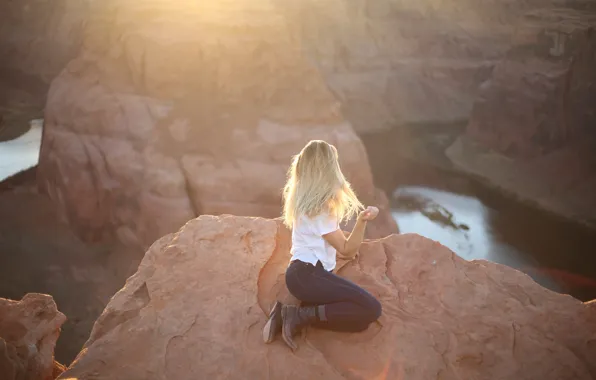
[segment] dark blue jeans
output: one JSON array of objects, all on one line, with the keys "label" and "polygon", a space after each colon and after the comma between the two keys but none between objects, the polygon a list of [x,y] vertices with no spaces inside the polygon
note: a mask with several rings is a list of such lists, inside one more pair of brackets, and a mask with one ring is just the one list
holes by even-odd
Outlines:
[{"label": "dark blue jeans", "polygon": [[295,259],[290,265],[285,274],[287,287],[291,294],[298,299],[305,305],[325,305],[325,311],[326,321],[319,321],[314,326],[334,331],[355,332],[366,330],[370,324],[380,317],[382,310],[380,302],[368,292],[351,282],[325,270],[319,261],[316,266]]}]

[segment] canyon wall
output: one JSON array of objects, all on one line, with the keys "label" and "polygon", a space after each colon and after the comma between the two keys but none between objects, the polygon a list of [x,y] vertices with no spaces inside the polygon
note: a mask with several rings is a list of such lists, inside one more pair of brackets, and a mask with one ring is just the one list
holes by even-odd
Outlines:
[{"label": "canyon wall", "polygon": [[565,3],[565,8],[547,8],[528,12],[516,27],[511,48],[495,68],[490,79],[482,84],[465,134],[448,149],[447,153],[457,167],[485,179],[510,192],[541,207],[585,224],[596,226],[596,131],[596,2],[574,1]]},{"label": "canyon wall", "polygon": [[38,176],[40,186],[57,204],[63,216],[79,234],[92,241],[114,236],[129,245],[145,248],[160,236],[175,230],[188,220],[202,214],[233,214],[275,217],[280,214],[281,192],[290,158],[310,139],[324,139],[337,146],[347,176],[364,203],[381,205],[382,215],[371,227],[371,236],[382,236],[398,230],[388,211],[385,196],[374,187],[365,149],[350,125],[340,114],[338,105],[316,68],[303,58],[300,41],[287,30],[287,22],[268,1],[225,1],[200,5],[192,1],[160,1],[124,2],[112,0],[93,4],[80,53],[53,82],[48,97]]},{"label": "canyon wall", "polygon": [[512,35],[512,27],[523,10],[532,8],[537,1],[434,1],[368,0],[356,1],[333,0],[329,1],[276,2],[297,35],[301,37],[307,55],[316,63],[334,94],[341,102],[345,113],[359,134],[388,129],[397,125],[416,125],[461,123],[468,119],[481,82],[489,78],[493,68],[508,49]]},{"label": "canyon wall", "polygon": [[84,24],[87,17],[92,0],[73,1],[69,0],[22,0],[18,1],[0,0],[0,69],[9,69],[37,77],[46,82],[50,82],[76,54],[81,42]]},{"label": "canyon wall", "polygon": [[468,135],[474,140],[512,157],[533,157],[547,154],[596,130],[596,69],[596,10],[565,8],[542,9],[526,14],[516,29],[511,47],[496,67],[489,80],[482,84],[479,96],[475,103],[468,128]]}]

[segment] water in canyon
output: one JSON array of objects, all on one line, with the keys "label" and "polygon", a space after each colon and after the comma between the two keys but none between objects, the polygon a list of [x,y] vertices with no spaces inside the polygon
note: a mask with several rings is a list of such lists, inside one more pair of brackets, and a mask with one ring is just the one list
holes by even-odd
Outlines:
[{"label": "water in canyon", "polygon": [[0,181],[34,166],[38,164],[41,141],[43,120],[32,120],[30,123],[30,129],[22,135],[12,140],[0,142]]}]

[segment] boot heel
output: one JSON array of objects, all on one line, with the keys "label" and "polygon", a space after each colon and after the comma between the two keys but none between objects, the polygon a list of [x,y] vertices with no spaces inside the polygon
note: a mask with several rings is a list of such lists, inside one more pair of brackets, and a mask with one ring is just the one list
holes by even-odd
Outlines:
[{"label": "boot heel", "polygon": [[268,319],[263,329],[262,336],[264,343],[268,344],[274,341],[277,334],[282,331],[282,310],[283,308],[281,303],[278,300],[274,305],[269,314]]},{"label": "boot heel", "polygon": [[291,312],[290,313],[290,308],[297,308],[294,306],[283,305],[282,310],[282,338],[286,344],[292,351],[296,351],[298,347],[293,340],[292,321],[288,320],[295,316],[290,316]]}]

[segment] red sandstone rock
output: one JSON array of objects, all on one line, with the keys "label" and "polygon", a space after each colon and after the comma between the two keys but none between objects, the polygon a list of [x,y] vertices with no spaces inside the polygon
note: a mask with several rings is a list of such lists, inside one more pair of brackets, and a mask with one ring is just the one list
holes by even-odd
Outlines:
[{"label": "red sandstone rock", "polygon": [[13,301],[0,298],[0,379],[5,380],[51,380],[55,378],[54,373],[54,348],[59,335],[61,325],[65,322],[66,317],[58,311],[56,305],[51,296],[31,293],[24,296],[21,301]]},{"label": "red sandstone rock", "polygon": [[279,222],[257,218],[202,216],[189,222],[179,232],[160,238],[147,252],[137,272],[112,299],[96,323],[90,338],[74,363],[60,378],[84,380],[220,378],[225,379],[346,379],[445,379],[588,380],[596,376],[596,310],[590,305],[543,288],[518,271],[485,261],[465,261],[437,243],[416,235],[396,235],[363,244],[356,260],[342,264],[339,274],[357,282],[377,296],[383,304],[383,317],[365,332],[356,334],[336,333],[312,329],[303,334],[299,350],[294,354],[280,340],[270,345],[262,344],[260,333],[266,319],[264,313],[283,289],[283,272],[288,263],[289,233]]},{"label": "red sandstone rock", "polygon": [[[376,204],[378,199],[364,147],[350,126],[337,111],[337,104],[316,69],[302,55],[299,43],[293,40],[285,21],[269,3],[247,1],[197,3],[162,1],[125,3],[112,0],[97,2],[88,25],[82,52],[52,84],[46,109],[44,134],[38,174],[40,185],[59,206],[63,215],[80,234],[91,240],[114,235],[127,244],[145,248],[157,238],[174,231],[196,215],[228,213],[277,217],[281,210],[281,193],[290,159],[309,139],[324,139],[336,145],[340,153],[343,167],[362,200],[368,204]],[[383,214],[376,223],[381,236],[398,230],[385,205],[380,203]]]}]

